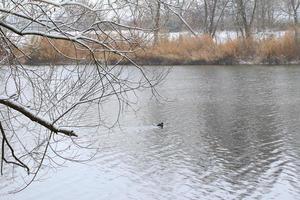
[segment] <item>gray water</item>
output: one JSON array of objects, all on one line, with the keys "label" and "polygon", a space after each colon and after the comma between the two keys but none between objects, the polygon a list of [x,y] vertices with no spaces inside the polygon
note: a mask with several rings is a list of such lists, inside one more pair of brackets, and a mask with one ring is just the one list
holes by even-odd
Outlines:
[{"label": "gray water", "polygon": [[[139,95],[140,102],[138,111],[125,110],[121,119],[122,129],[116,128],[109,132],[98,134],[95,140],[99,140],[101,151],[94,160],[87,163],[67,163],[67,166],[48,173],[47,177],[41,181],[33,183],[28,189],[13,195],[8,195],[0,198],[17,200],[54,199],[98,200],[115,199],[121,200],[132,199],[140,200],[155,199],[165,200],[170,199],[186,200],[193,199],[300,199],[300,67],[277,67],[247,66],[226,67],[218,66],[180,66],[174,68],[165,81],[158,89],[164,100],[149,99],[149,94],[146,92]],[[165,122],[165,127],[160,129],[152,125],[161,121]]]}]

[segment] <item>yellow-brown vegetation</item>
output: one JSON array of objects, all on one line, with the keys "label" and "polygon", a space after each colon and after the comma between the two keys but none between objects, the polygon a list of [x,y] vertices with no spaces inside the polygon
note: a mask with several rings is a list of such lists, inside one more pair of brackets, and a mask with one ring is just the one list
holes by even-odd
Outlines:
[{"label": "yellow-brown vegetation", "polygon": [[238,38],[233,40],[229,40],[224,43],[217,43],[209,36],[205,35],[198,37],[180,37],[176,40],[164,40],[153,47],[149,47],[143,52],[139,54],[136,59],[140,61],[140,63],[151,64],[237,64],[242,62],[272,64],[289,63],[293,61],[299,61],[300,57],[300,46],[295,41],[292,33],[288,33],[280,38],[271,37],[263,39],[258,39],[248,38],[250,39]]},{"label": "yellow-brown vegetation", "polygon": [[295,41],[293,34],[289,33],[287,33],[287,34],[280,38],[269,38],[262,40],[260,45],[259,46],[257,51],[261,58],[264,62],[277,63],[287,63],[291,61],[294,61],[299,60],[300,56],[300,47]]},{"label": "yellow-brown vegetation", "polygon": [[[159,43],[153,46],[152,44],[147,45],[141,50],[137,51],[133,54],[128,55],[141,64],[160,64],[164,65],[183,64],[237,64],[242,62],[274,64],[287,63],[300,60],[300,47],[295,41],[292,33],[288,33],[279,38],[272,37],[261,39],[260,40],[251,38],[247,39],[239,38],[221,43],[214,42],[214,39],[207,35],[197,36],[199,37],[189,36],[182,36],[177,39],[173,40],[162,38]],[[81,60],[84,62],[91,60],[89,52],[78,45],[68,41],[40,39],[27,48],[25,52],[29,52],[32,63],[68,63],[72,62],[72,58]],[[101,60],[105,60],[109,63],[117,62],[121,57],[113,53],[105,53],[95,51],[95,57]],[[114,43],[115,47],[127,50],[132,50],[141,45],[138,38],[132,47],[127,43]],[[124,59],[122,63],[129,63]]]}]

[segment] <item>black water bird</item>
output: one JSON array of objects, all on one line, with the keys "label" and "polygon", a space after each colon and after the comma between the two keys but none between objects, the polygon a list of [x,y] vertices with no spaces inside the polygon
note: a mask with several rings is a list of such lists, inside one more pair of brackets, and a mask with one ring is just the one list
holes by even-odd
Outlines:
[{"label": "black water bird", "polygon": [[158,127],[163,128],[164,124],[162,121],[161,123],[157,124]]}]

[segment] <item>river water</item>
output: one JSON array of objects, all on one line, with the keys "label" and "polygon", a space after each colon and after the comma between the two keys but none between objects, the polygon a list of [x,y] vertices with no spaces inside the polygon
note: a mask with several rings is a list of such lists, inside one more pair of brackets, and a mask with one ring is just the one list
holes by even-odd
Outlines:
[{"label": "river water", "polygon": [[[90,199],[105,200],[109,199],[116,200],[147,200],[158,199],[162,200],[219,199],[300,199],[300,68],[295,66],[231,66],[179,66],[174,68],[158,90],[163,97],[159,101],[150,98],[147,92],[139,93],[140,102],[136,111],[125,110],[120,120],[121,127],[97,135],[101,151],[97,155],[95,159],[86,163],[67,163],[65,167],[49,172],[47,178],[34,183],[27,189],[16,194],[4,195],[0,199],[29,200],[41,199],[45,200],[62,199],[72,199],[81,200]],[[161,129],[152,124],[164,121],[165,127]]]}]

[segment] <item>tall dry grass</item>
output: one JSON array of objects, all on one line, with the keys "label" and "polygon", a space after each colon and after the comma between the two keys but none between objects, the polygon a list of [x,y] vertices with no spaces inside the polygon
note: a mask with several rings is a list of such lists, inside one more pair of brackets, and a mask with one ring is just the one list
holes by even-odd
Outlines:
[{"label": "tall dry grass", "polygon": [[[36,37],[32,39],[29,45],[28,45],[22,49],[28,55],[28,59],[22,61],[29,64],[54,63],[60,63],[58,64],[77,62],[88,62],[95,59],[106,61],[110,63],[117,62],[123,57],[113,52],[103,51],[105,47],[98,45],[94,45],[91,49],[92,53],[84,47],[73,42],[62,40],[49,39],[45,38]],[[134,41],[126,42],[119,42],[111,43],[110,46],[112,48],[121,49],[125,52],[138,47],[138,40]]]},{"label": "tall dry grass", "polygon": [[300,45],[295,42],[294,36],[292,33],[288,33],[283,36],[284,37],[278,38],[269,38],[262,40],[260,44],[257,49],[259,55],[260,55],[262,62],[267,63],[275,64],[280,63],[288,63],[292,61],[296,61],[300,59]]},{"label": "tall dry grass", "polygon": [[[141,64],[160,64],[164,65],[181,64],[237,64],[242,62],[257,63],[263,63],[274,64],[287,63],[300,60],[300,48],[298,43],[297,45],[291,32],[280,38],[271,37],[259,40],[251,38],[247,39],[239,38],[222,43],[217,43],[209,35],[204,35],[196,37],[188,36],[182,36],[177,39],[173,40],[162,38],[158,44],[154,46],[150,44],[146,46],[140,51],[136,52],[130,56]],[[36,63],[59,62],[71,62],[73,57],[87,62],[91,59],[88,52],[70,42],[58,40],[52,40],[42,39],[35,43],[39,47],[25,49],[30,53],[32,60]],[[111,53],[96,52],[95,54],[97,59],[105,60],[109,63],[117,62],[120,58],[117,54]],[[116,47],[123,49],[132,50],[141,46],[141,41],[137,40],[132,47],[126,43],[115,43]]]},{"label": "tall dry grass", "polygon": [[147,48],[144,52],[139,54],[137,58],[141,63],[152,64],[233,64],[238,63],[242,60],[246,60],[251,59],[251,60],[258,55],[257,51],[257,47],[260,42],[253,39],[245,39],[239,38],[234,40],[230,40],[224,43],[219,44],[215,42],[213,38],[207,35],[201,35],[203,36],[193,37],[189,36],[185,37],[180,37],[176,40],[164,40],[157,44],[156,46]]},{"label": "tall dry grass", "polygon": [[81,59],[87,59],[87,57],[88,53],[84,50],[78,46],[77,46],[71,42],[64,40],[59,40],[49,39],[38,37],[34,37],[30,43],[30,44],[26,46],[23,50],[27,54],[30,59],[27,59],[25,62],[36,64],[37,63],[56,63],[71,62],[72,60]]},{"label": "tall dry grass", "polygon": [[182,36],[175,40],[164,39],[160,41],[157,45],[148,47],[142,52],[138,53],[136,58],[138,61],[150,64],[154,63],[161,64],[159,63],[166,64],[187,64],[193,62],[197,62],[202,61],[209,62],[213,60],[217,51],[217,46],[211,37],[204,35],[206,36],[194,37],[187,36],[182,38]]}]

